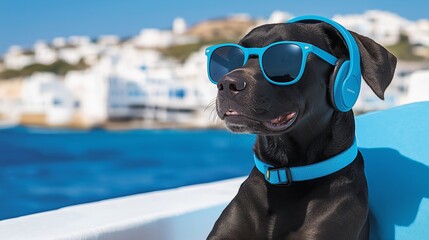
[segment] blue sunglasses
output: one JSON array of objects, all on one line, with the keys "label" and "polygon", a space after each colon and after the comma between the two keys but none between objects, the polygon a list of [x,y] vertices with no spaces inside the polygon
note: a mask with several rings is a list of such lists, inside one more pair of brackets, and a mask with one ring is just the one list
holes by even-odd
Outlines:
[{"label": "blue sunglasses", "polygon": [[224,75],[236,69],[243,67],[250,57],[258,56],[260,67],[265,78],[271,83],[277,85],[290,85],[299,81],[303,74],[307,58],[309,53],[313,53],[331,65],[335,65],[338,59],[327,52],[311,44],[307,43],[291,41],[276,42],[265,47],[259,48],[248,48],[235,44],[222,44],[211,46],[206,49],[207,63],[207,69],[209,78],[212,83],[217,84]]}]

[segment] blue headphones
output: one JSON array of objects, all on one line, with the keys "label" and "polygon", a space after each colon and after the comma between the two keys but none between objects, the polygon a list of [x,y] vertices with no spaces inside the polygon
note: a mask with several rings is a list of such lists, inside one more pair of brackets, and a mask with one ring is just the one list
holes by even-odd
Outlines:
[{"label": "blue headphones", "polygon": [[358,46],[354,38],[348,30],[338,23],[330,19],[318,16],[302,16],[291,19],[286,23],[295,23],[299,22],[304,23],[325,22],[335,28],[341,35],[346,42],[349,53],[349,59],[341,59],[337,61],[333,74],[331,77],[331,99],[335,108],[342,112],[350,111],[356,102],[359,95],[361,83],[360,55]]}]

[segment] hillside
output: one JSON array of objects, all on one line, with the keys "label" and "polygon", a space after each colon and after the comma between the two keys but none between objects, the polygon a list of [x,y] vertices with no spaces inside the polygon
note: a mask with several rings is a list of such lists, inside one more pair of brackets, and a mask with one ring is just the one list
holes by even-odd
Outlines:
[{"label": "hillside", "polygon": [[186,60],[189,55],[193,52],[198,51],[201,47],[226,42],[237,42],[251,29],[257,24],[254,20],[243,17],[233,17],[227,18],[203,21],[190,28],[185,34],[196,37],[201,40],[199,42],[195,43],[180,45],[176,45],[160,50],[165,56],[174,58],[182,62]]},{"label": "hillside", "polygon": [[239,40],[242,37],[253,27],[256,25],[256,21],[251,19],[236,17],[231,18],[217,19],[208,21],[204,21],[194,26],[188,30],[187,34],[197,37],[204,41],[212,41],[217,39],[221,39],[235,41]]}]

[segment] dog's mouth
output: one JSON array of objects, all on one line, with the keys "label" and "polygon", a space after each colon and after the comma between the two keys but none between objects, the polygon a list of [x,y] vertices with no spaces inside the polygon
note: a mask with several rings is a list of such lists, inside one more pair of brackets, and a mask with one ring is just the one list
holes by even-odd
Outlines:
[{"label": "dog's mouth", "polygon": [[258,122],[266,129],[270,131],[275,132],[283,131],[291,127],[297,118],[299,112],[293,111],[289,112],[273,119],[267,121],[263,121],[257,120],[241,114],[232,110],[228,110],[225,114],[222,119],[226,120],[227,125],[231,130],[236,131],[240,131],[246,127],[246,122]]},{"label": "dog's mouth", "polygon": [[291,126],[295,121],[297,119],[298,113],[294,111],[293,111],[282,115],[269,121],[264,121],[261,123],[265,126],[264,127],[272,131],[281,131],[285,130]]}]

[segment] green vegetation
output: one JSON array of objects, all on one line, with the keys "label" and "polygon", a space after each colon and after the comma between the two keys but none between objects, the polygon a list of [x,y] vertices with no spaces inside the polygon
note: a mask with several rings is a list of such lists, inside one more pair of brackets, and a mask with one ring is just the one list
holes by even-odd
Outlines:
[{"label": "green vegetation", "polygon": [[399,59],[407,61],[418,61],[423,59],[422,57],[414,55],[412,51],[412,45],[410,44],[408,36],[404,34],[402,34],[401,33],[399,42],[394,45],[389,46],[385,47],[391,52]]},{"label": "green vegetation", "polygon": [[172,46],[164,49],[160,49],[160,50],[164,55],[164,56],[176,59],[180,61],[180,62],[184,62],[190,55],[192,53],[196,51],[197,51],[204,46],[222,43],[227,42],[236,42],[239,40],[235,39],[214,39],[216,40],[204,41],[203,41],[196,43],[181,45]]},{"label": "green vegetation", "polygon": [[76,65],[72,65],[62,60],[59,60],[49,65],[39,64],[35,64],[29,65],[20,70],[6,69],[0,73],[0,79],[8,79],[18,77],[22,77],[29,76],[36,72],[51,72],[60,75],[65,75],[68,71],[75,70],[82,70],[88,67],[82,60]]}]

